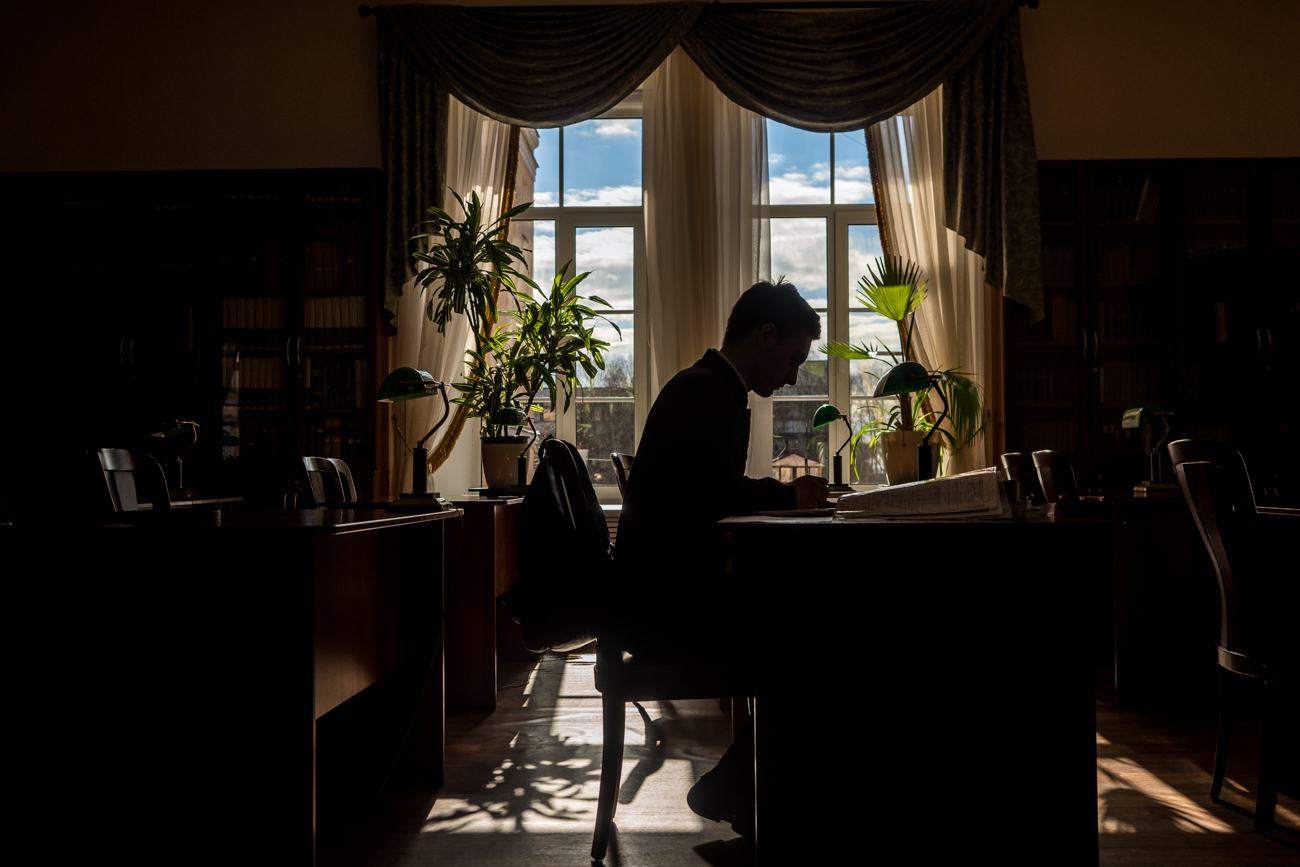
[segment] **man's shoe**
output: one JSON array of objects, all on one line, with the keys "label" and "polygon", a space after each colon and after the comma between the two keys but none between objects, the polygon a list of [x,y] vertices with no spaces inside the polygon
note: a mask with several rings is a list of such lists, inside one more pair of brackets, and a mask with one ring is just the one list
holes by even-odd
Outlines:
[{"label": "man's shoe", "polygon": [[735,813],[731,797],[733,793],[729,792],[716,773],[711,771],[706,773],[692,786],[687,795],[687,803],[691,810],[699,816],[716,822],[733,820]]}]

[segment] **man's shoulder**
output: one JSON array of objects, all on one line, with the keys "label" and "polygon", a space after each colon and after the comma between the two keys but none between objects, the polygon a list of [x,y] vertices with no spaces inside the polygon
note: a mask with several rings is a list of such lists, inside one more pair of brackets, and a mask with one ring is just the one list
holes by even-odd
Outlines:
[{"label": "man's shoulder", "polygon": [[693,365],[678,372],[665,386],[661,391],[661,395],[666,392],[684,390],[706,390],[721,393],[735,392],[743,396],[744,390],[737,376],[727,361],[719,356],[715,359],[707,355]]}]

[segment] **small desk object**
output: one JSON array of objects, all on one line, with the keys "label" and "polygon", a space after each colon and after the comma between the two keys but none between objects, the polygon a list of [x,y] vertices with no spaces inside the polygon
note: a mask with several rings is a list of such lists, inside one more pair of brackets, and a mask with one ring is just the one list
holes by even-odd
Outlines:
[{"label": "small desk object", "polygon": [[757,852],[760,865],[791,863],[791,856],[808,850],[809,816],[868,819],[882,842],[908,840],[922,860],[961,861],[976,851],[995,851],[999,865],[1097,864],[1094,669],[1094,621],[1088,577],[1110,571],[1112,522],[1039,518],[978,521],[739,517],[722,522],[732,539],[732,575],[753,590],[757,684],[754,721],[757,794]]},{"label": "small desk object", "polygon": [[314,862],[318,820],[373,796],[390,778],[414,776],[426,784],[441,785],[443,761],[442,660],[438,650],[442,594],[443,522],[457,512],[395,514],[377,510],[199,511],[189,509],[108,515],[79,525],[44,528],[44,542],[75,537],[77,545],[61,559],[59,592],[41,612],[57,614],[60,655],[54,664],[74,690],[57,696],[83,725],[70,733],[60,753],[76,779],[101,793],[77,825],[101,851],[129,845],[134,863],[204,862],[309,865]]}]

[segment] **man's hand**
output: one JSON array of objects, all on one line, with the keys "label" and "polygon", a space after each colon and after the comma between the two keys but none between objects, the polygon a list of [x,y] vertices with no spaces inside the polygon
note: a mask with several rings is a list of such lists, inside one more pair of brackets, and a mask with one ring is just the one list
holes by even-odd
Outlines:
[{"label": "man's hand", "polygon": [[828,483],[826,478],[808,475],[796,477],[793,482],[797,496],[797,508],[804,509],[825,508],[827,504]]}]

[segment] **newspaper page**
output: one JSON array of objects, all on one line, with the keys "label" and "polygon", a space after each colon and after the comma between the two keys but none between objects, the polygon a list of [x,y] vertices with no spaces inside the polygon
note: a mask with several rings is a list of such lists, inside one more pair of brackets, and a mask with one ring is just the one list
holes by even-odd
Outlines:
[{"label": "newspaper page", "polygon": [[836,519],[889,518],[984,518],[1009,516],[1011,512],[997,469],[991,467],[952,476],[892,486],[841,496],[836,506]]}]

